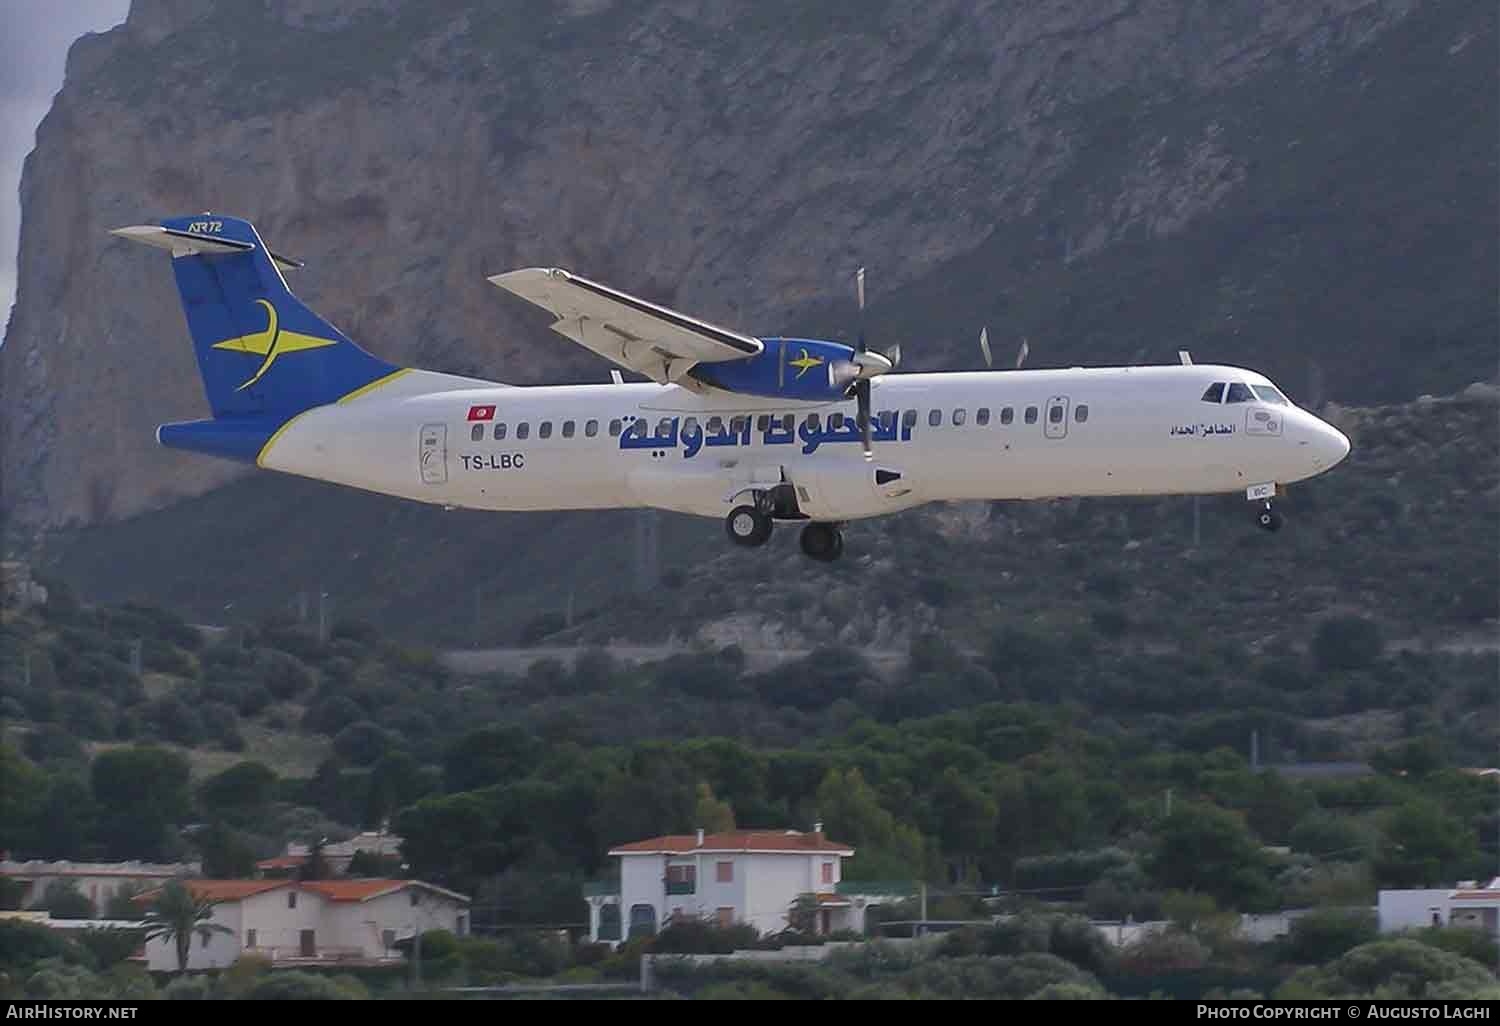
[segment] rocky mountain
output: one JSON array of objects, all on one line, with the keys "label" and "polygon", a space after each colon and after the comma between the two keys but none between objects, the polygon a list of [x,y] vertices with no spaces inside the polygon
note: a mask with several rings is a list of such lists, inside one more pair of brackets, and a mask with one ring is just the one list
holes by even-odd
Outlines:
[{"label": "rocky mountain", "polygon": [[483,277],[516,266],[556,263],[753,332],[851,332],[853,268],[870,267],[872,341],[903,343],[908,369],[977,366],[974,338],[986,323],[1004,358],[1026,335],[1033,365],[1175,360],[1175,350],[1264,368],[1297,396],[1372,403],[1452,391],[1495,373],[1496,7],[1483,0],[1230,0],[1107,0],[921,4],[576,0],[553,4],[351,0],[135,0],[126,24],[73,45],[64,84],[25,165],[18,297],[0,354],[3,499],[13,548],[28,548],[48,531],[135,516],[233,482],[243,469],[158,449],[154,426],[207,413],[166,262],[108,235],[110,227],[211,209],[250,216],[277,249],[307,261],[292,288],[366,346],[388,358],[518,383],[607,379],[607,365],[548,332],[537,312],[495,290]]}]

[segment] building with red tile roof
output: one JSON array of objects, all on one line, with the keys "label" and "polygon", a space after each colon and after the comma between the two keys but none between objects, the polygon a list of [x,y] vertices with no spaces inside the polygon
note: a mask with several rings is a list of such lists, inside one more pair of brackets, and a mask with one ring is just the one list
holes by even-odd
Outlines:
[{"label": "building with red tile roof", "polygon": [[[182,880],[194,897],[215,903],[210,921],[226,927],[228,932],[213,932],[206,941],[195,934],[190,951],[189,969],[222,968],[249,954],[267,958],[275,965],[310,965],[325,964],[378,965],[402,960],[395,943],[413,936],[416,931],[446,930],[460,936],[468,934],[469,897],[422,881],[398,879],[341,879],[306,881],[288,879],[216,880]],[[169,938],[159,938],[146,944],[147,965],[151,970],[177,970],[175,943]],[[134,899],[145,911],[162,892],[158,887]]]}]

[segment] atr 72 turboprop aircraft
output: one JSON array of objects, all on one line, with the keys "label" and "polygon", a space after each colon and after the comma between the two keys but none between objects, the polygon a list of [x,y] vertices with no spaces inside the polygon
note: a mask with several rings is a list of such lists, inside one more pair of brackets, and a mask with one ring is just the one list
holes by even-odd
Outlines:
[{"label": "atr 72 turboprop aircraft", "polygon": [[723,519],[730,540],[745,547],[765,544],[777,523],[801,524],[801,550],[820,562],[840,557],[845,524],[939,501],[1244,492],[1264,529],[1281,527],[1274,499],[1286,485],[1326,472],[1348,455],[1350,443],[1337,429],[1290,402],[1264,375],[1233,366],[1192,365],[892,374],[898,355],[835,340],[751,336],[670,310],[559,268],[525,268],[487,280],[550,312],[553,330],[650,382],[588,385],[522,387],[394,365],[371,355],[296,299],[281,272],[302,264],[272,252],[247,220],[205,213],[114,230],[115,235],[168,250],[212,417],[160,425],[159,444],[315,479],[452,508],[528,511],[651,507]]}]

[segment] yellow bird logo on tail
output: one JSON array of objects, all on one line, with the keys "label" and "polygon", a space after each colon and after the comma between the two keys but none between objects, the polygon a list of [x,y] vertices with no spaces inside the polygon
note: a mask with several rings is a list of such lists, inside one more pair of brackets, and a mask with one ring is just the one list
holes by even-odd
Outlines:
[{"label": "yellow bird logo on tail", "polygon": [[277,310],[269,301],[263,298],[254,301],[266,309],[269,324],[265,330],[253,334],[240,336],[215,343],[214,348],[264,357],[260,366],[250,378],[237,387],[236,391],[242,390],[258,381],[268,370],[278,357],[285,354],[336,345],[338,341],[292,332],[279,330]]}]

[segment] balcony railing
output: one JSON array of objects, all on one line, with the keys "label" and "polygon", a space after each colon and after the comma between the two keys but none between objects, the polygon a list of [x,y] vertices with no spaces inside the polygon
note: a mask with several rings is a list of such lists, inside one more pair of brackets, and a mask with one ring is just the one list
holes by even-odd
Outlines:
[{"label": "balcony railing", "polygon": [[668,879],[664,881],[665,883],[665,893],[669,895],[690,895],[696,893],[695,881],[691,880],[674,880]]},{"label": "balcony railing", "polygon": [[583,897],[618,897],[621,892],[620,882],[616,880],[596,880],[584,882],[582,890]]}]

